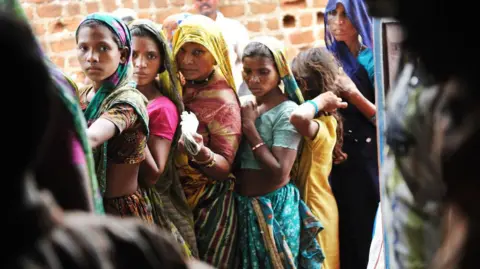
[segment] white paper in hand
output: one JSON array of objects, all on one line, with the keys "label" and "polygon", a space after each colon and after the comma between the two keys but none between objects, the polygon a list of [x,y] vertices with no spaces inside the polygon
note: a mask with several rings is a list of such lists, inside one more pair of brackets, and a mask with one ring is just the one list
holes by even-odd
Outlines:
[{"label": "white paper in hand", "polygon": [[184,146],[186,150],[190,155],[195,156],[199,153],[200,149],[200,145],[196,143],[194,138],[193,137],[193,133],[194,135],[197,131],[199,123],[197,118],[196,117],[194,113],[183,111],[181,117],[181,124],[180,122],[184,142]]}]

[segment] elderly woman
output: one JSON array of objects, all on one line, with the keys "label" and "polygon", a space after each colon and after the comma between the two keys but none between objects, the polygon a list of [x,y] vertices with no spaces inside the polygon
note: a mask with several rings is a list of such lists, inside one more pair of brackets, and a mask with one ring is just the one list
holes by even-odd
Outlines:
[{"label": "elderly woman", "polygon": [[[177,156],[176,163],[187,200],[194,213],[195,228],[200,259],[205,261],[219,268],[236,268],[236,231],[237,227],[236,204],[233,196],[234,178],[231,172],[232,166],[241,138],[241,113],[228,56],[227,47],[220,31],[212,20],[204,16],[194,15],[182,22],[173,37],[173,53],[179,70],[186,80],[183,89],[183,99],[185,110],[193,113],[199,120],[198,133],[193,136],[201,150],[195,156],[189,153],[183,152]],[[185,142],[181,138],[180,145]]]}]

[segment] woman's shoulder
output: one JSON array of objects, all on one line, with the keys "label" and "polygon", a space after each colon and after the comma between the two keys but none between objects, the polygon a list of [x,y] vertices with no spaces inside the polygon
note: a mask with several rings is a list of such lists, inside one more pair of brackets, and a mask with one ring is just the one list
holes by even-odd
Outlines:
[{"label": "woman's shoulder", "polygon": [[220,80],[215,82],[208,88],[216,93],[212,96],[216,96],[219,101],[220,102],[226,104],[232,104],[239,105],[239,101],[238,96],[234,89],[229,86],[227,82],[223,80]]},{"label": "woman's shoulder", "polygon": [[286,114],[290,115],[297,107],[298,109],[298,104],[293,101],[289,100],[288,100],[279,104],[276,108],[276,110],[281,112],[282,114]]},{"label": "woman's shoulder", "polygon": [[164,96],[160,96],[150,101],[147,107],[149,114],[160,111],[166,111],[177,112],[177,108],[173,101],[168,98],[169,97]]}]

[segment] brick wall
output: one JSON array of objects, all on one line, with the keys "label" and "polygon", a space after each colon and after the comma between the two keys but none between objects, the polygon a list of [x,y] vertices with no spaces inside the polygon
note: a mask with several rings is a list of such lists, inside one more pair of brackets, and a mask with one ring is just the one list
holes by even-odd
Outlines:
[{"label": "brick wall", "polygon": [[[76,57],[74,32],[82,18],[89,13],[100,11],[111,12],[120,7],[131,8],[138,12],[139,17],[150,19],[159,23],[170,14],[186,11],[191,11],[192,0],[22,0],[22,4],[43,47],[52,60],[56,64],[78,81],[82,81],[84,76],[80,70]],[[327,0],[220,0],[220,9],[226,17],[233,18],[243,23],[249,31],[251,37],[262,35],[272,35],[284,41],[288,49],[288,57],[292,58],[300,50],[310,47],[316,42],[322,43],[324,32],[323,13]]]}]

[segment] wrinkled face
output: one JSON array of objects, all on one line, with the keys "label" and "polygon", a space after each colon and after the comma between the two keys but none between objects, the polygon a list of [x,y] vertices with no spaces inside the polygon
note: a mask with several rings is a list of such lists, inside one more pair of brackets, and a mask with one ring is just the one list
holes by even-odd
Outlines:
[{"label": "wrinkled face", "polygon": [[347,16],[346,11],[343,5],[339,3],[336,7],[336,9],[329,12],[327,16],[329,17],[327,22],[333,35],[334,35],[335,40],[340,41],[345,41],[347,42],[358,38],[358,34],[357,31]]},{"label": "wrinkled face", "polygon": [[147,85],[153,82],[157,76],[162,63],[161,53],[157,45],[154,40],[149,37],[140,37],[134,36],[132,40],[132,49],[133,53],[132,57],[132,61],[134,68],[134,72],[133,77],[139,86]]},{"label": "wrinkled face", "polygon": [[277,71],[275,63],[270,58],[258,56],[253,57],[243,57],[243,78],[253,95],[257,97],[261,97],[267,94],[278,86],[280,81],[280,77]]},{"label": "wrinkled face", "polygon": [[218,0],[194,0],[194,7],[197,12],[202,15],[213,18],[215,13],[216,15],[217,10]]},{"label": "wrinkled face", "polygon": [[181,47],[176,56],[176,61],[180,71],[187,80],[201,80],[207,78],[213,70],[215,64],[215,59],[211,53],[203,46],[199,44],[190,42],[186,43]]},{"label": "wrinkled face", "polygon": [[90,80],[97,83],[101,82],[113,75],[117,69],[119,65],[126,62],[128,53],[128,49],[121,50],[115,40],[112,32],[105,26],[98,25],[93,26],[84,26],[79,30],[77,40],[77,54],[78,60],[82,69]]}]

